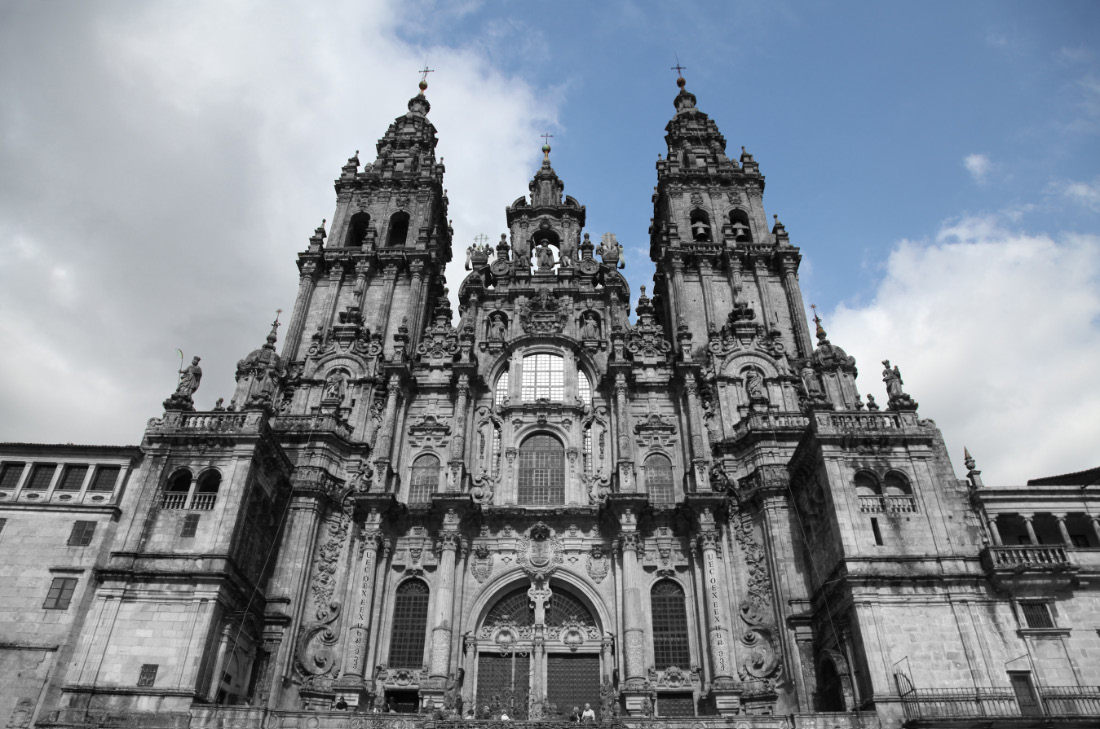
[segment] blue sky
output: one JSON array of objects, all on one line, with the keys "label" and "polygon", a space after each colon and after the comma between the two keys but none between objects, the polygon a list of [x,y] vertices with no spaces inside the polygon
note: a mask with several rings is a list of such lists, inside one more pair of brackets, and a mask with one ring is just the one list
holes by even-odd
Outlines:
[{"label": "blue sky", "polygon": [[969,446],[993,484],[1095,466],[1100,389],[1093,384],[1100,343],[1100,10],[1095,2],[840,3],[718,2],[642,3],[370,2],[347,0],[323,4],[240,2],[0,2],[0,440],[134,443],[175,383],[176,347],[204,356],[200,408],[232,392],[235,361],[262,342],[275,308],[291,309],[297,285],[295,254],[335,205],[331,183],[355,148],[365,157],[413,92],[424,60],[433,67],[428,93],[445,163],[458,251],[448,274],[452,292],[461,280],[462,250],[481,232],[495,239],[505,228],[504,207],[521,194],[539,162],[542,131],[553,133],[552,161],[570,194],[587,206],[589,233],[615,232],[628,249],[627,276],[635,291],[651,279],[647,236],[656,161],[673,107],[676,57],[701,108],[716,120],[733,152],[746,145],[766,175],[765,208],[781,218],[804,257],[801,275],[806,304],[817,303],[832,340],[858,357],[861,390],[882,394],[878,362],[886,357],[901,366],[907,388],[941,427],[960,476],[962,445]]}]

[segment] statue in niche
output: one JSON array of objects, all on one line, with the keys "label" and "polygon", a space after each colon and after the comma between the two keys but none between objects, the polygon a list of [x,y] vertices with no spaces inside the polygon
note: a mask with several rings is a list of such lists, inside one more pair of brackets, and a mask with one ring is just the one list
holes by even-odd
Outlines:
[{"label": "statue in niche", "polygon": [[552,269],[554,265],[554,257],[553,252],[546,241],[543,241],[537,250],[537,262],[539,271],[547,271]]},{"label": "statue in niche", "polygon": [[581,329],[581,340],[593,340],[599,338],[599,326],[594,314],[588,311],[583,317]]},{"label": "statue in niche", "polygon": [[524,234],[521,232],[514,236],[514,240],[512,246],[514,261],[517,265],[522,265],[529,269],[531,261],[531,250],[529,241],[525,239]]},{"label": "statue in niche", "polygon": [[745,386],[746,392],[750,401],[757,400],[768,400],[763,378],[759,371],[754,368],[749,368],[745,373]]},{"label": "statue in niche", "polygon": [[496,313],[491,316],[489,325],[488,338],[491,341],[503,341],[506,329],[506,324],[502,314]]},{"label": "statue in niche", "polygon": [[574,262],[574,255],[575,247],[570,236],[566,235],[561,243],[559,247],[559,264],[561,268],[572,267]]},{"label": "statue in niche", "polygon": [[344,377],[337,371],[330,374],[326,380],[325,384],[324,395],[324,400],[342,400],[344,389]]},{"label": "statue in niche", "polygon": [[805,388],[810,398],[815,400],[823,397],[821,386],[816,373],[808,361],[803,366],[801,370],[801,376]]}]

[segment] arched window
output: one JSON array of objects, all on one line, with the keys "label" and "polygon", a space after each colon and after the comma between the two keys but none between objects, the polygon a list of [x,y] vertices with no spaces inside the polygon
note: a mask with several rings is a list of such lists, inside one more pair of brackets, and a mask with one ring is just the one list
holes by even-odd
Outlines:
[{"label": "arched window", "polygon": [[549,434],[538,434],[528,437],[519,448],[518,503],[522,505],[552,505],[564,503],[565,481],[565,455],[562,443]]},{"label": "arched window", "polygon": [[430,590],[423,581],[412,579],[401,584],[396,591],[390,635],[390,645],[388,667],[393,668],[419,668],[423,666]]},{"label": "arched window", "polygon": [[524,402],[532,402],[539,399],[548,399],[554,401],[561,401],[564,396],[564,360],[560,355],[548,354],[537,354],[524,357],[522,365],[522,380],[521,397]]},{"label": "arched window", "polygon": [[858,497],[875,497],[880,495],[880,489],[876,478],[872,475],[866,472],[858,472],[854,478],[854,483]]},{"label": "arched window", "polygon": [[212,469],[201,474],[198,480],[196,491],[192,499],[190,509],[207,510],[213,509],[216,502],[217,496],[221,481],[221,474],[217,471]]},{"label": "arched window", "polygon": [[494,404],[498,406],[502,406],[508,395],[508,391],[510,379],[508,370],[504,370],[498,378],[496,384],[494,391]]},{"label": "arched window", "polygon": [[186,469],[180,469],[171,475],[166,485],[162,501],[162,509],[181,509],[185,508],[192,481],[192,473]]},{"label": "arched window", "polygon": [[824,712],[846,712],[846,705],[841,678],[833,661],[829,659],[824,659],[821,664],[818,676],[818,710]]},{"label": "arched window", "polygon": [[505,624],[521,627],[530,626],[535,622],[530,598],[527,593],[529,588],[525,586],[512,591],[500,599],[487,614],[484,624],[488,626],[495,626]]},{"label": "arched window", "polygon": [[752,237],[749,219],[747,212],[740,209],[735,209],[730,212],[729,217],[735,240],[741,242],[752,242]]},{"label": "arched window", "polygon": [[692,241],[708,242],[712,240],[710,223],[708,214],[704,210],[696,209],[691,211],[690,218]]},{"label": "arched window", "polygon": [[549,626],[561,626],[574,621],[588,627],[596,627],[596,623],[588,607],[579,599],[570,593],[560,589],[555,589],[546,610],[545,623]]},{"label": "arched window", "polygon": [[438,490],[440,465],[439,460],[435,455],[425,454],[418,457],[414,462],[410,470],[410,481],[408,503],[424,503],[430,501],[431,494]]},{"label": "arched window", "polygon": [[645,485],[651,504],[670,504],[675,502],[675,493],[673,481],[673,473],[671,461],[665,455],[655,454],[650,454],[644,462],[644,471]]},{"label": "arched window", "polygon": [[592,401],[592,389],[591,382],[586,373],[582,371],[578,370],[578,394],[583,404],[587,405],[591,405]]},{"label": "arched window", "polygon": [[407,238],[409,230],[410,218],[409,214],[405,212],[397,212],[390,218],[389,234],[387,240],[387,247],[402,247],[406,245]]},{"label": "arched window", "polygon": [[370,221],[370,216],[365,212],[357,212],[349,221],[346,238],[344,244],[345,247],[357,247],[363,244],[369,229]]},{"label": "arched window", "polygon": [[663,670],[671,666],[681,668],[690,666],[690,656],[685,593],[681,586],[670,580],[661,580],[654,585],[651,592],[651,606],[653,618],[654,659],[656,670]]},{"label": "arched window", "polygon": [[909,496],[913,493],[908,480],[905,475],[897,471],[890,471],[885,475],[883,486],[883,492],[885,496]]}]

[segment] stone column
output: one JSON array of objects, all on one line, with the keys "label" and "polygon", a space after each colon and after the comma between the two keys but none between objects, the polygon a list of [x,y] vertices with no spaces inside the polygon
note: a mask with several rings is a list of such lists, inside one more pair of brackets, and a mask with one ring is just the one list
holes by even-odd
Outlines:
[{"label": "stone column", "polygon": [[327,309],[324,320],[324,326],[326,330],[333,325],[333,322],[340,297],[340,292],[344,278],[344,271],[343,267],[337,264],[328,271],[328,278],[330,293],[327,303]]},{"label": "stone column", "polygon": [[393,440],[393,432],[396,420],[397,402],[401,387],[400,378],[396,375],[390,375],[387,388],[387,397],[382,422],[373,452],[375,456],[375,477],[381,488],[388,490],[389,486],[389,466]]},{"label": "stone column", "polygon": [[604,680],[609,682],[613,680],[614,666],[614,657],[613,653],[614,639],[612,633],[605,633],[601,643],[601,654],[602,670],[601,674]]},{"label": "stone column", "polygon": [[1100,517],[1090,517],[1090,523],[1094,538],[1100,547]]},{"label": "stone column", "polygon": [[386,263],[383,272],[383,294],[382,301],[379,311],[376,330],[383,335],[383,347],[392,348],[391,342],[387,336],[389,329],[389,319],[398,271],[398,265],[394,263]]},{"label": "stone column", "polygon": [[460,539],[458,532],[448,529],[440,534],[439,541],[440,554],[437,572],[438,578],[436,590],[431,649],[430,674],[431,678],[447,678],[450,668],[450,651],[452,632],[450,617],[452,612],[455,581],[456,554]]},{"label": "stone column", "polygon": [[680,313],[683,306],[683,261],[674,253],[671,257],[670,263],[672,272],[673,295],[667,303],[669,307],[670,322],[674,328],[679,319]]},{"label": "stone column", "polygon": [[627,400],[627,380],[625,372],[618,372],[615,376],[614,388],[617,440],[619,460],[619,475],[620,491],[625,492],[632,492],[637,490],[633,471]]},{"label": "stone column", "polygon": [[998,526],[997,517],[994,515],[989,517],[987,523],[990,536],[995,546],[1002,546],[1003,544],[1002,538]]},{"label": "stone column", "polygon": [[424,262],[420,260],[413,260],[409,264],[411,274],[410,285],[410,297],[408,309],[412,313],[411,330],[412,341],[410,350],[414,351],[422,336],[423,303],[422,286]]},{"label": "stone column", "polygon": [[618,540],[622,558],[622,585],[624,636],[626,679],[623,692],[626,699],[626,709],[631,716],[642,715],[643,704],[649,693],[647,674],[645,635],[645,619],[643,611],[638,560],[637,552],[642,546],[642,539],[635,530],[621,532]]},{"label": "stone column", "polygon": [[380,517],[375,511],[368,519],[368,528],[364,529],[359,543],[360,557],[356,578],[358,590],[352,595],[354,612],[350,616],[351,622],[345,641],[345,649],[342,675],[333,685],[338,698],[343,698],[350,708],[366,704],[368,689],[365,678],[370,619],[375,583],[376,559],[383,539],[379,528]]},{"label": "stone column", "polygon": [[1033,527],[1033,514],[1020,514],[1021,519],[1023,519],[1025,526],[1031,545],[1038,545],[1039,541]]},{"label": "stone column", "polygon": [[724,577],[719,554],[720,532],[708,507],[699,517],[700,527],[695,539],[703,564],[708,641],[712,672],[712,695],[720,715],[729,716],[738,713],[740,706],[740,691],[735,687],[729,630],[725,606],[727,602]]},{"label": "stone column", "polygon": [[772,311],[771,302],[767,292],[768,276],[767,259],[757,256],[754,260],[754,277],[760,299],[761,313],[762,322],[766,330],[771,329],[775,318]]},{"label": "stone column", "polygon": [[371,271],[371,265],[370,261],[360,261],[355,265],[356,277],[355,289],[356,297],[356,309],[361,310],[363,306],[368,278]]},{"label": "stone column", "polygon": [[1067,515],[1063,513],[1053,514],[1054,518],[1056,519],[1060,535],[1065,546],[1070,547],[1074,547],[1073,542],[1065,523]]},{"label": "stone column", "polygon": [[698,390],[698,382],[695,372],[689,371],[684,374],[691,456],[693,467],[693,483],[696,491],[703,490],[709,490],[709,471],[707,467],[708,444],[705,428],[703,422]]},{"label": "stone column", "polygon": [[291,323],[284,341],[282,355],[285,360],[297,359],[296,355],[306,321],[306,314],[309,308],[315,288],[315,275],[317,271],[317,264],[313,261],[305,261],[301,266],[299,288],[291,317]]},{"label": "stone column", "polygon": [[470,390],[469,385],[469,376],[464,373],[459,375],[455,390],[456,396],[454,412],[454,433],[451,444],[448,480],[448,491],[461,492],[466,440],[467,410]]},{"label": "stone column", "polygon": [[784,286],[788,306],[792,321],[799,356],[805,357],[810,355],[813,350],[810,338],[808,325],[802,305],[802,299],[797,274],[797,261],[792,258],[785,257],[782,261]]}]

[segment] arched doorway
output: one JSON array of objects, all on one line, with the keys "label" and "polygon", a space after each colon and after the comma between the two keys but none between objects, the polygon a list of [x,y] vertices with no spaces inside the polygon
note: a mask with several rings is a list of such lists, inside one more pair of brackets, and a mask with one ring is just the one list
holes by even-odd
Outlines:
[{"label": "arched doorway", "polygon": [[598,713],[604,673],[601,663],[602,633],[597,617],[583,600],[560,584],[544,587],[525,584],[506,589],[486,613],[477,630],[476,696],[477,718],[497,718],[504,712],[513,720],[529,718],[532,703],[542,703],[542,710],[553,708],[564,719],[574,706],[582,707],[588,702]]}]

